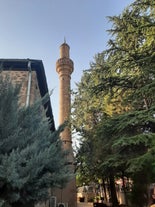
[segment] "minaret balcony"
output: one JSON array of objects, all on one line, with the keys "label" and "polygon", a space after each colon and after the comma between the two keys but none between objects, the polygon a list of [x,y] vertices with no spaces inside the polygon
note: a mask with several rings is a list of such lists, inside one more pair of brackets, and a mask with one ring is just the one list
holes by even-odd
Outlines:
[{"label": "minaret balcony", "polygon": [[56,69],[59,74],[59,70],[61,70],[61,66],[63,66],[64,68],[65,65],[72,70],[70,71],[72,74],[73,70],[73,65],[74,65],[72,60],[68,58],[64,58],[66,57],[62,58],[61,58],[57,60],[56,65]]}]

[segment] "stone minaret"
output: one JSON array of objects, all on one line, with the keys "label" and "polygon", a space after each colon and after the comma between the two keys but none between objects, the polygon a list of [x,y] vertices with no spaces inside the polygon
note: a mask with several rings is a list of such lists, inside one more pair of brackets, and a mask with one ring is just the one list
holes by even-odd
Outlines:
[{"label": "stone minaret", "polygon": [[[65,121],[69,121],[70,117],[70,101],[71,103],[70,96],[70,84],[71,74],[73,71],[73,62],[69,57],[69,46],[65,43],[63,43],[60,47],[60,59],[57,60],[56,66],[56,70],[59,75],[59,124],[63,124]],[[66,127],[64,131],[61,135],[61,138],[64,144],[64,148],[68,150],[70,150],[71,147],[72,149],[71,142],[72,144],[71,137],[70,127]]]},{"label": "stone minaret", "polygon": [[[60,58],[57,60],[56,65],[56,70],[59,76],[59,124],[63,124],[65,121],[69,122],[67,126],[61,134],[61,138],[63,143],[63,148],[69,152],[69,154],[66,159],[69,166],[73,173],[74,171],[74,164],[73,166],[74,161],[72,145],[72,140],[71,136],[70,123],[69,125],[70,120],[71,104],[70,83],[71,75],[73,71],[73,62],[70,58],[69,55],[69,51],[70,47],[64,42],[60,47]],[[57,197],[58,202],[66,204],[65,205],[65,207],[76,207],[76,190],[75,177],[70,180],[70,181],[67,186],[67,187],[61,189],[58,196]]]}]

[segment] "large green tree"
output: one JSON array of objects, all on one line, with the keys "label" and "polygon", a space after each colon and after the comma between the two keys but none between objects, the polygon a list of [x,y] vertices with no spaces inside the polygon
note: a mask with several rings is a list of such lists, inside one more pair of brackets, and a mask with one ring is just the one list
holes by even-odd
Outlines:
[{"label": "large green tree", "polygon": [[[120,16],[108,17],[112,24],[112,29],[109,31],[112,37],[109,41],[109,48],[101,54],[98,54],[88,73],[89,79],[92,85],[88,84],[89,88],[82,88],[83,94],[78,93],[75,100],[74,106],[76,110],[81,111],[83,115],[78,114],[76,118],[82,121],[82,126],[87,126],[89,119],[83,120],[83,118],[89,115],[86,110],[84,112],[83,100],[86,99],[88,108],[99,109],[98,114],[101,115],[96,125],[91,125],[93,131],[90,131],[89,142],[93,143],[93,155],[99,162],[98,168],[103,174],[111,171],[117,174],[130,175],[134,181],[133,198],[133,205],[138,206],[143,206],[148,202],[147,193],[147,185],[142,185],[142,180],[147,184],[153,181],[152,176],[154,169],[154,130],[155,124],[154,115],[155,95],[154,97],[155,84],[154,80],[155,62],[155,23],[154,12],[155,2],[150,0],[137,0],[123,11]],[[105,107],[100,108],[94,106],[96,101]],[[134,195],[138,196],[140,200],[134,199]],[[89,91],[89,96],[84,97]],[[84,158],[90,158],[89,155]],[[81,85],[84,83],[82,79]]]},{"label": "large green tree", "polygon": [[[114,156],[117,152],[126,162],[126,171],[131,172],[134,183],[133,194],[134,192],[141,200],[134,199],[133,202],[136,206],[142,206],[148,203],[147,190],[149,186],[142,184],[142,179],[145,184],[155,181],[152,178],[153,169],[154,161],[153,163],[154,139],[154,128],[155,126],[154,113],[155,95],[154,97],[155,84],[154,80],[155,72],[154,74],[155,64],[155,42],[154,38],[155,32],[155,20],[153,10],[155,4],[154,1],[147,1],[139,0],[141,1],[136,1],[119,16],[110,17],[110,19],[113,23],[113,28],[109,31],[113,34],[114,38],[109,41],[108,60],[111,64],[111,71],[116,71],[111,78],[111,89],[113,93],[122,98],[122,103],[128,107],[129,111],[121,115],[114,118],[111,126],[114,130],[113,136],[114,138]],[[115,93],[116,89],[119,93]],[[134,194],[132,198],[135,198]]]},{"label": "large green tree", "polygon": [[4,79],[0,73],[0,195],[1,205],[22,206],[33,206],[37,202],[46,200],[49,196],[49,188],[61,187],[62,183],[66,183],[68,179],[69,173],[67,166],[66,166],[64,153],[62,149],[61,143],[59,136],[61,129],[54,131],[55,132],[50,131],[50,127],[49,122],[42,109],[41,100],[36,102],[35,104],[26,108],[20,108],[18,102],[19,88],[12,85],[8,78]]}]

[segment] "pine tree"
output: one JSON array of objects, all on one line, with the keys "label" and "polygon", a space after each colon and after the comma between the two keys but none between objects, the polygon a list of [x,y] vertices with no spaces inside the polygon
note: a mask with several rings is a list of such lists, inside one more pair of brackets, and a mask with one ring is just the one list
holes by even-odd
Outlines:
[{"label": "pine tree", "polygon": [[[95,94],[99,101],[103,106],[98,113],[102,115],[95,126],[92,126],[93,129],[87,138],[92,144],[91,151],[96,159],[100,161],[98,167],[102,173],[107,175],[108,171],[112,170],[116,176],[126,176],[130,175],[134,182],[133,189],[133,199],[136,194],[140,200],[132,199],[132,206],[141,207],[148,203],[147,191],[149,183],[154,181],[153,177],[154,171],[154,154],[155,148],[154,141],[155,123],[154,112],[155,98],[154,94],[155,86],[155,75],[154,71],[155,65],[155,41],[154,37],[155,33],[155,20],[153,11],[155,6],[155,2],[151,0],[134,0],[136,1],[123,11],[120,15],[109,18],[113,25],[109,32],[113,35],[109,42],[109,49],[98,55],[89,72],[89,79],[92,84],[86,91],[83,84],[83,94],[79,93],[75,100],[75,107],[83,112],[84,116],[77,116],[81,118],[88,117],[88,121],[82,123],[83,128],[89,123],[89,113],[83,110],[83,100],[89,91],[89,96],[86,96],[88,108],[92,108]],[[142,187],[142,176],[145,183]],[[89,154],[84,158],[89,160]],[[94,73],[96,78],[94,79]]]},{"label": "pine tree", "polygon": [[32,206],[39,201],[45,201],[49,196],[48,192],[49,188],[60,187],[62,183],[66,183],[70,174],[66,165],[65,164],[65,156],[61,146],[61,142],[59,136],[61,128],[51,133],[49,123],[42,109],[41,100],[36,102],[35,104],[26,108],[20,108],[18,104],[19,87],[14,87],[8,79],[4,79],[0,74],[0,197],[2,206],[4,205],[19,206]]},{"label": "pine tree", "polygon": [[[123,11],[121,15],[112,17],[109,17],[113,24],[112,28],[109,32],[114,36],[109,42],[109,48],[107,51],[107,60],[110,66],[109,71],[110,77],[99,85],[99,90],[104,90],[106,85],[111,92],[112,98],[119,97],[123,106],[127,106],[127,111],[120,111],[122,114],[115,114],[107,124],[103,119],[102,132],[102,140],[107,140],[108,137],[112,141],[110,149],[111,149],[111,158],[102,163],[104,167],[107,161],[108,167],[111,159],[116,161],[111,163],[112,168],[118,167],[125,172],[126,176],[129,172],[134,182],[132,194],[133,194],[132,205],[139,206],[143,206],[148,203],[148,186],[150,182],[154,182],[153,176],[154,170],[154,133],[155,129],[154,110],[155,98],[154,93],[155,87],[154,83],[155,53],[154,55],[155,47],[155,43],[154,39],[155,31],[155,27],[154,14],[151,12],[155,5],[154,1],[146,0],[137,0],[129,7]],[[142,177],[145,184],[142,186]],[[109,132],[110,136],[105,132]],[[140,198],[138,201],[136,197]]]}]

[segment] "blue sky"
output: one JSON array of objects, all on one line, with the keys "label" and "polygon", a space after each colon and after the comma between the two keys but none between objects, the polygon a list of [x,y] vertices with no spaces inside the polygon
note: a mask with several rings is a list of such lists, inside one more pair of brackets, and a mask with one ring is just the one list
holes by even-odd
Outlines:
[{"label": "blue sky", "polygon": [[93,61],[93,57],[107,47],[107,42],[109,38],[108,34],[105,30],[110,29],[111,25],[108,21],[107,16],[111,16],[120,14],[126,6],[133,2],[135,0],[0,0],[0,58],[20,58],[41,59],[43,62],[47,79],[49,91],[50,90],[54,89],[53,95],[51,96],[51,100],[55,122],[58,127],[58,90],[59,86],[58,75],[55,70],[55,65],[56,61],[59,57],[59,47],[64,41],[64,37],[66,38],[66,42],[70,45],[70,57],[74,62],[74,72],[72,75],[71,85],[73,90],[75,87],[75,82],[79,82],[82,75],[82,71],[89,68],[89,64]]}]

